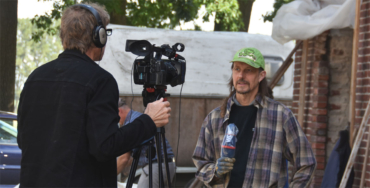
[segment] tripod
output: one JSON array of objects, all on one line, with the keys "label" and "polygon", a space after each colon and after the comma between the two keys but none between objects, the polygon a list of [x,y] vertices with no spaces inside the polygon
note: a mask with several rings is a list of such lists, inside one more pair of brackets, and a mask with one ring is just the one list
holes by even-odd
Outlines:
[{"label": "tripod", "polygon": [[[135,177],[135,173],[139,160],[142,149],[145,146],[149,146],[148,156],[149,166],[149,187],[151,188],[153,187],[152,166],[153,162],[152,161],[153,156],[152,155],[152,147],[150,147],[154,145],[154,139],[155,141],[157,158],[158,166],[159,186],[160,188],[164,187],[163,173],[162,168],[162,162],[161,143],[163,147],[164,159],[166,171],[168,187],[171,187],[171,178],[169,169],[167,151],[167,147],[165,141],[165,129],[162,127],[157,129],[156,135],[151,139],[133,150],[133,161],[131,166],[129,175],[126,187],[128,188],[132,188],[133,182]],[[146,88],[144,85],[144,89],[142,93],[144,106],[146,107],[148,103],[153,102],[161,98],[169,97],[170,95],[165,93],[167,86],[156,86],[156,88]]]}]

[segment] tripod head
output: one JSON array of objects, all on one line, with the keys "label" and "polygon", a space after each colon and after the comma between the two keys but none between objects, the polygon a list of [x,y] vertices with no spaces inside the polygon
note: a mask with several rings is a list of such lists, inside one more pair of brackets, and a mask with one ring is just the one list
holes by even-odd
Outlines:
[{"label": "tripod head", "polygon": [[170,94],[166,94],[165,91],[166,93],[167,86],[162,85],[150,86],[145,86],[144,84],[144,88],[142,94],[143,99],[143,103],[144,107],[147,107],[147,104],[155,101],[158,100],[163,97],[164,99],[165,101],[166,99],[166,97],[170,97]]}]

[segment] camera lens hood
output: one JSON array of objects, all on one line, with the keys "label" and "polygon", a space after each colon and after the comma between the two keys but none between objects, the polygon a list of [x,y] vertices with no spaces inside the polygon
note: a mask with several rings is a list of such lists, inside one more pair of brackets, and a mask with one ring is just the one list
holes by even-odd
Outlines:
[{"label": "camera lens hood", "polygon": [[131,52],[136,55],[143,56],[149,55],[152,51],[152,47],[151,43],[145,40],[134,41],[130,46]]}]

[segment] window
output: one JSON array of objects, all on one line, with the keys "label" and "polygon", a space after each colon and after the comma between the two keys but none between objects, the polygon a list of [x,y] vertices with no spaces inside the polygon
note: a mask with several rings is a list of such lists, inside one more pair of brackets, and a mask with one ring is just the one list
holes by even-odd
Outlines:
[{"label": "window", "polygon": [[[268,84],[276,73],[277,71],[283,63],[283,59],[281,57],[273,56],[264,56],[265,62],[266,79],[268,82]],[[279,81],[278,80],[277,86],[279,86],[283,84],[284,80],[284,74]]]},{"label": "window", "polygon": [[6,121],[0,120],[0,143],[5,143],[16,144],[17,142],[17,129],[5,122]]}]

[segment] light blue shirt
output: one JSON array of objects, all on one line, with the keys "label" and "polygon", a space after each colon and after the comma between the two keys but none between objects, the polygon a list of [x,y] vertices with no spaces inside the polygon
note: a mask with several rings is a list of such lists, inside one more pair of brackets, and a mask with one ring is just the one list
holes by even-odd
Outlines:
[{"label": "light blue shirt", "polygon": [[[143,146],[142,149],[139,160],[138,165],[138,167],[142,167],[148,164],[149,162],[146,156],[146,152],[149,146]],[[133,121],[143,113],[141,113],[133,110],[129,110],[131,111],[127,114],[124,124],[125,125],[132,122]],[[172,149],[167,139],[165,139],[166,146],[167,150],[167,154],[168,158],[174,157],[174,154]],[[164,159],[164,155],[163,150],[162,148],[162,159]],[[157,160],[157,155],[155,155],[153,159],[153,160]],[[156,146],[154,143],[154,148],[156,148]],[[169,162],[171,162],[170,160]],[[164,163],[164,160],[163,161]]]}]

